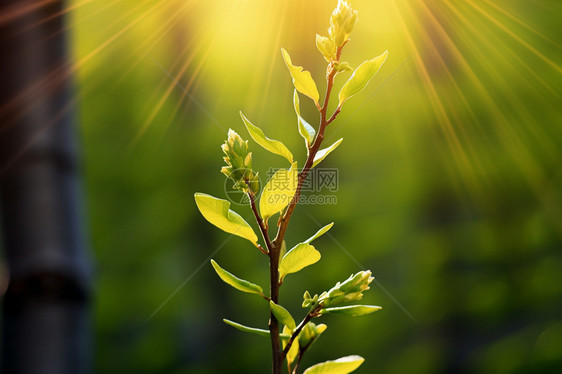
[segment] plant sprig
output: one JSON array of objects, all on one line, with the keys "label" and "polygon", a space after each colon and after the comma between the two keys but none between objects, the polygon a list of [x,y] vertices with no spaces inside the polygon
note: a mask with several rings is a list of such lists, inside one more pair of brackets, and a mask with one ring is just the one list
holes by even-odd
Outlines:
[{"label": "plant sprig", "polygon": [[[353,302],[361,300],[373,279],[370,271],[361,271],[342,282],[338,282],[331,290],[312,296],[307,290],[304,295],[303,307],[309,310],[297,326],[290,312],[279,304],[279,291],[285,277],[319,261],[321,256],[311,242],[328,231],[334,223],[326,225],[310,238],[287,251],[284,239],[292,216],[300,198],[303,185],[310,171],[340,145],[342,138],[328,147],[321,149],[326,129],[338,116],[346,100],[362,91],[386,60],[388,52],[360,64],[355,70],[346,62],[341,60],[342,52],[357,20],[357,13],[346,1],[340,0],[331,16],[327,37],[316,35],[316,46],[328,63],[326,73],[327,86],[322,105],[317,87],[309,72],[294,64],[288,52],[282,48],[282,56],[291,76],[295,89],[293,99],[299,132],[305,141],[307,157],[302,168],[299,172],[292,153],[281,141],[268,138],[262,130],[240,113],[247,130],[255,142],[267,150],[283,157],[291,164],[289,169],[279,169],[261,190],[258,174],[252,168],[252,154],[248,148],[248,143],[232,130],[228,131],[228,138],[222,147],[227,165],[220,170],[234,182],[234,188],[242,191],[247,195],[252,212],[261,233],[262,245],[250,225],[239,215],[231,209],[228,201],[199,193],[195,194],[196,203],[204,218],[220,229],[248,240],[269,258],[270,278],[269,296],[264,294],[262,287],[238,277],[224,269],[212,259],[212,266],[223,281],[242,292],[257,294],[270,303],[270,317],[268,330],[249,327],[227,320],[225,322],[243,331],[270,337],[272,349],[272,374],[280,374],[285,360],[289,374],[296,374],[304,354],[327,327],[323,324],[316,325],[312,320],[327,314],[343,314],[353,316],[369,314],[381,309],[377,306],[348,305]],[[364,360],[361,356],[347,356],[342,358],[317,364],[305,370],[304,374],[326,373],[343,374],[349,373],[361,365]],[[320,121],[316,129],[301,116],[299,93],[312,99],[320,113]],[[353,73],[338,93],[338,105],[332,113],[327,114],[336,75],[353,69]],[[269,219],[279,213],[276,234],[272,239],[269,234]]]}]

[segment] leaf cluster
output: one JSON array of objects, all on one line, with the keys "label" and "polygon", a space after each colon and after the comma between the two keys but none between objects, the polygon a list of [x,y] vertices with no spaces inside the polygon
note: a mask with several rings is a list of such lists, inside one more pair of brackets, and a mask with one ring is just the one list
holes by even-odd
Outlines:
[{"label": "leaf cluster", "polygon": [[[302,184],[311,169],[315,167],[341,144],[342,138],[326,148],[320,149],[327,126],[335,120],[347,100],[361,92],[372,79],[386,60],[388,52],[362,63],[355,69],[341,59],[342,50],[348,41],[358,15],[346,1],[340,0],[331,17],[327,37],[316,35],[316,46],[327,62],[327,89],[323,104],[320,103],[320,95],[310,72],[295,64],[287,51],[282,49],[282,56],[291,76],[294,87],[293,102],[297,120],[297,130],[304,140],[307,156],[300,171],[293,154],[283,142],[267,137],[263,130],[254,124],[241,112],[241,118],[251,138],[264,149],[285,159],[290,164],[285,168],[280,168],[261,189],[256,173],[252,168],[252,156],[247,143],[234,130],[229,130],[228,138],[222,147],[227,165],[221,171],[234,182],[234,186],[247,194],[254,217],[261,233],[262,244],[253,228],[242,216],[230,209],[230,202],[202,193],[195,193],[195,199],[198,209],[206,220],[225,232],[247,239],[263,253],[269,257],[271,279],[269,295],[261,286],[238,277],[221,267],[214,259],[210,262],[221,280],[239,291],[258,295],[269,303],[270,319],[269,329],[252,328],[226,319],[224,322],[242,331],[271,338],[273,353],[273,374],[280,373],[282,363],[286,360],[289,373],[296,373],[303,355],[327,328],[326,324],[315,324],[312,320],[328,314],[355,316],[365,315],[380,310],[380,306],[357,305],[349,304],[361,300],[373,279],[370,271],[361,271],[342,282],[338,282],[329,290],[313,296],[306,290],[302,306],[308,310],[298,325],[290,312],[279,303],[279,290],[286,277],[318,262],[321,258],[321,252],[311,243],[330,230],[334,222],[323,227],[309,238],[298,243],[287,251],[284,236],[292,214],[301,192]],[[347,356],[336,360],[319,363],[305,370],[304,374],[325,373],[344,374],[353,371],[365,360],[358,356]],[[321,119],[319,125],[315,128],[301,116],[299,93],[311,99],[318,109]],[[329,117],[327,111],[334,80],[337,74],[349,71],[354,71],[339,91],[337,108]],[[270,219],[278,214],[277,234],[273,239],[269,233]]]}]

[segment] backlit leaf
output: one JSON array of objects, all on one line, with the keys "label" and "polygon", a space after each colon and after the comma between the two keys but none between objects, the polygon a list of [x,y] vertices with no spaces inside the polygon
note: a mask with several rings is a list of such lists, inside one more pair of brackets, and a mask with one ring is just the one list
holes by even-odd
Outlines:
[{"label": "backlit leaf", "polygon": [[311,76],[310,72],[304,71],[302,66],[294,66],[292,63],[291,58],[286,50],[282,48],[282,54],[285,62],[289,70],[292,77],[294,86],[298,91],[314,100],[314,101],[318,107],[319,94],[315,83]]},{"label": "backlit leaf", "polygon": [[212,224],[224,231],[244,238],[249,240],[257,246],[258,239],[252,227],[239,215],[230,209],[230,204],[227,200],[219,199],[207,194],[199,193],[195,193],[195,198],[196,204],[203,217]]},{"label": "backlit leaf", "polygon": [[312,245],[305,243],[299,243],[299,244],[286,253],[282,259],[279,266],[280,280],[282,280],[288,274],[297,272],[306,267],[315,263],[320,260],[321,254]]},{"label": "backlit leaf", "polygon": [[351,306],[335,307],[322,309],[321,314],[337,314],[353,316],[358,316],[370,314],[377,311],[383,308],[379,306],[359,305],[349,305]]},{"label": "backlit leaf", "polygon": [[340,139],[328,147],[318,151],[316,154],[314,158],[312,167],[314,167],[318,164],[329,154],[339,146],[343,140],[343,138],[340,138]]},{"label": "backlit leaf", "polygon": [[305,120],[301,117],[300,112],[300,103],[297,91],[295,88],[293,100],[295,111],[297,115],[298,121],[298,128],[299,132],[306,142],[307,147],[314,142],[314,138],[316,133],[314,128]]},{"label": "backlit leaf", "polygon": [[[249,327],[238,323],[227,319],[223,319],[223,322],[241,331],[256,334],[261,336],[268,337],[270,336],[270,331],[268,330]],[[280,338],[283,339],[289,339],[291,334],[287,334],[283,333],[284,334],[280,334]]]},{"label": "backlit leaf", "polygon": [[317,48],[322,54],[328,63],[329,62],[336,59],[336,47],[334,42],[329,38],[316,34],[316,44]]},{"label": "backlit leaf", "polygon": [[272,301],[270,301],[270,307],[272,312],[279,322],[286,326],[291,330],[293,330],[296,328],[296,324],[293,318],[289,312],[283,307],[282,306],[277,304]]},{"label": "backlit leaf", "polygon": [[312,322],[308,322],[302,330],[299,336],[299,343],[302,347],[307,348],[325,331],[327,327],[325,324],[321,324],[317,325]]},{"label": "backlit leaf", "polygon": [[254,140],[254,141],[267,150],[273,153],[284,157],[291,163],[293,163],[293,155],[289,150],[282,142],[268,138],[265,135],[261,129],[253,124],[246,118],[242,112],[239,113],[249,133]]},{"label": "backlit leaf", "polygon": [[[297,359],[299,351],[300,342],[299,341],[299,337],[296,337],[293,341],[291,346],[287,354],[286,358],[289,366],[291,366],[293,362]],[[290,334],[291,336],[293,331],[286,326],[282,329],[283,333],[290,336]],[[283,339],[282,344],[284,350],[288,342],[288,340],[284,340]]]},{"label": "backlit leaf", "polygon": [[260,286],[239,278],[222,268],[213,260],[210,261],[214,269],[219,276],[224,282],[241,291],[244,292],[257,294],[263,296],[263,290]]},{"label": "backlit leaf", "polygon": [[303,242],[305,243],[309,243],[321,236],[331,229],[331,228],[334,224],[333,222],[323,227],[319,230],[311,237],[305,241]]},{"label": "backlit leaf", "polygon": [[281,211],[290,203],[296,191],[298,183],[298,175],[297,164],[295,161],[289,170],[283,169],[278,170],[267,183],[262,192],[260,199],[260,212],[262,217],[266,222],[268,218]]},{"label": "backlit leaf", "polygon": [[339,92],[339,107],[349,98],[362,91],[379,70],[382,65],[385,61],[388,55],[388,51],[385,51],[383,54],[371,60],[364,61],[362,64],[357,67],[352,75]]},{"label": "backlit leaf", "polygon": [[347,374],[355,370],[364,362],[364,358],[356,355],[348,356],[332,361],[328,361],[321,363],[315,365],[305,370],[303,374]]}]

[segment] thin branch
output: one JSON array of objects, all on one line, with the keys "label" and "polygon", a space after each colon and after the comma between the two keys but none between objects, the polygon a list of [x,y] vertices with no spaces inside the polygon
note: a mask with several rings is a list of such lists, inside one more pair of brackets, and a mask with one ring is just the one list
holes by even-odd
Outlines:
[{"label": "thin branch", "polygon": [[[324,138],[324,132],[326,128],[337,116],[341,110],[339,106],[328,120],[326,115],[335,77],[337,71],[332,67],[334,63],[331,63],[329,72],[327,76],[327,83],[326,94],[323,106],[319,109],[321,117],[319,128],[314,141],[308,150],[308,156],[304,166],[298,176],[298,185],[294,196],[287,209],[280,219],[278,225],[278,231],[273,243],[274,247],[280,246],[283,240],[292,214],[300,197],[303,184],[312,167],[316,155]],[[343,46],[337,48],[336,62],[339,62]]]},{"label": "thin branch", "polygon": [[284,360],[291,347],[294,341],[298,336],[302,330],[306,325],[309,322],[315,317],[319,315],[318,311],[323,307],[319,306],[315,308],[316,309],[310,311],[300,323],[295,330],[289,339],[282,353],[282,357]]},{"label": "thin branch", "polygon": [[271,239],[270,241],[269,235],[266,224],[263,220],[257,209],[255,202],[255,196],[250,189],[247,193],[249,198],[252,210],[259,227],[266,246],[265,250],[261,245],[258,244],[258,249],[268,256],[271,251],[272,245]]},{"label": "thin branch", "polygon": [[299,354],[296,361],[291,374],[296,374],[300,365],[302,358],[306,350],[307,349],[299,351]]},{"label": "thin branch", "polygon": [[337,116],[340,112],[341,110],[341,106],[338,106],[337,108],[329,119],[328,118],[327,124],[329,124],[334,121]]},{"label": "thin branch", "polygon": [[[335,77],[337,73],[333,66],[335,62],[339,62],[344,44],[337,48],[336,60],[330,63],[327,78],[327,88],[324,102],[322,107],[316,104],[321,116],[319,128],[313,143],[308,149],[307,159],[303,168],[299,174],[297,187],[294,195],[286,210],[282,215],[278,223],[278,229],[277,234],[274,240],[268,244],[270,263],[270,278],[271,300],[278,304],[279,292],[280,285],[279,278],[279,262],[280,252],[284,237],[292,214],[300,197],[303,184],[312,167],[316,155],[324,138],[324,132],[326,128],[339,114],[340,108],[338,107],[332,116],[326,120],[326,115]],[[307,323],[316,316],[315,311],[309,313],[297,328],[295,332],[291,337],[283,351],[281,351],[279,337],[279,323],[273,313],[270,314],[270,321],[269,325],[272,344],[273,358],[273,374],[281,374],[281,367],[294,340]],[[260,227],[265,240],[269,240],[267,233],[267,227],[261,223]],[[257,220],[259,216],[253,202],[252,208]]]}]

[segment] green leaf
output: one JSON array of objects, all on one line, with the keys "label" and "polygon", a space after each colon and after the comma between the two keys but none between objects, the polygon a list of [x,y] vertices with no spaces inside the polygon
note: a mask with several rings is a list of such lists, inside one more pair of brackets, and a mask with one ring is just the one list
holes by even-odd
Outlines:
[{"label": "green leaf", "polygon": [[351,372],[355,370],[365,361],[363,357],[355,355],[343,357],[333,361],[328,361],[321,363],[315,365],[305,370],[303,374],[346,374]]},{"label": "green leaf", "polygon": [[287,159],[291,163],[293,163],[293,155],[289,150],[282,142],[275,140],[266,137],[262,130],[258,127],[254,125],[246,118],[242,112],[239,113],[249,133],[254,140],[254,141],[267,150],[275,154],[282,156]]},{"label": "green leaf", "polygon": [[322,54],[326,61],[329,62],[336,59],[336,47],[333,41],[329,38],[316,34],[316,44],[317,48]]},{"label": "green leaf", "polygon": [[257,294],[261,296],[264,296],[262,287],[239,278],[227,271],[222,268],[213,260],[211,260],[211,263],[216,272],[219,276],[224,282],[241,291],[244,292]]},{"label": "green leaf", "polygon": [[197,193],[194,195],[197,207],[205,219],[223,231],[239,236],[248,240],[257,246],[258,238],[250,225],[239,215],[230,209],[230,202],[225,200],[216,198],[210,195],[201,193]]},{"label": "green leaf", "polygon": [[318,164],[329,154],[339,146],[343,140],[343,138],[340,138],[340,139],[328,147],[318,151],[314,158],[312,167],[314,167]]},{"label": "green leaf", "polygon": [[[269,337],[270,335],[270,331],[268,330],[249,327],[235,322],[227,319],[223,319],[223,322],[241,331],[256,334],[262,336]],[[289,334],[282,333],[281,335],[280,333],[280,338],[285,339],[289,339],[291,335]]]},{"label": "green leaf", "polygon": [[317,325],[312,322],[308,322],[302,330],[299,336],[299,344],[304,348],[308,348],[327,328],[326,324],[321,324]]},{"label": "green leaf", "polygon": [[314,240],[321,236],[331,229],[331,228],[334,224],[334,222],[331,223],[323,227],[319,230],[311,237],[305,241],[303,242],[308,244],[310,243]]},{"label": "green leaf", "polygon": [[287,247],[286,242],[287,241],[283,240],[281,245],[280,252],[280,258],[281,258],[285,255],[287,251]]},{"label": "green leaf", "polygon": [[351,306],[335,307],[322,309],[321,314],[337,314],[353,316],[358,316],[370,314],[377,311],[383,308],[379,306],[359,305],[349,305]]},{"label": "green leaf", "polygon": [[[299,337],[297,336],[293,341],[291,346],[288,352],[286,357],[288,364],[289,368],[291,366],[293,362],[297,359],[299,352],[299,345],[300,347]],[[282,333],[291,336],[293,331],[285,325],[282,331]],[[284,350],[288,342],[288,340],[283,340],[282,343],[282,347]]]},{"label": "green leaf", "polygon": [[249,327],[229,320],[227,319],[223,319],[223,322],[241,331],[247,332],[255,334],[262,336],[269,337],[270,335],[270,331],[268,330],[261,329]]},{"label": "green leaf", "polygon": [[296,88],[294,91],[294,95],[293,99],[295,111],[297,115],[298,121],[298,130],[301,135],[305,140],[307,147],[313,143],[316,132],[314,128],[305,120],[301,117],[300,112],[300,103],[298,95]]},{"label": "green leaf", "polygon": [[282,306],[277,304],[272,301],[270,301],[270,305],[271,309],[272,312],[279,322],[288,327],[291,331],[295,329],[296,328],[296,324],[293,318],[289,312],[283,307]]},{"label": "green leaf", "polygon": [[319,94],[315,83],[311,76],[310,72],[304,71],[302,66],[294,66],[292,63],[291,58],[287,51],[282,48],[282,54],[285,62],[289,70],[292,77],[294,86],[298,91],[314,100],[317,106],[319,106]]},{"label": "green leaf", "polygon": [[322,255],[311,245],[307,243],[300,243],[291,249],[282,259],[279,266],[280,278],[281,281],[288,274],[297,272],[306,267],[319,261]]},{"label": "green leaf", "polygon": [[298,177],[297,162],[294,162],[289,170],[283,169],[278,170],[267,183],[262,192],[260,199],[260,212],[264,221],[267,221],[270,217],[284,209],[291,201],[296,191],[298,183]]},{"label": "green leaf", "polygon": [[336,62],[338,63],[334,63],[334,69],[339,73],[347,71],[352,71],[354,70],[350,65],[348,62]]},{"label": "green leaf", "polygon": [[379,70],[382,65],[385,61],[388,55],[388,51],[385,51],[383,54],[371,60],[367,60],[357,67],[352,75],[339,92],[339,108],[349,98],[362,91]]}]

